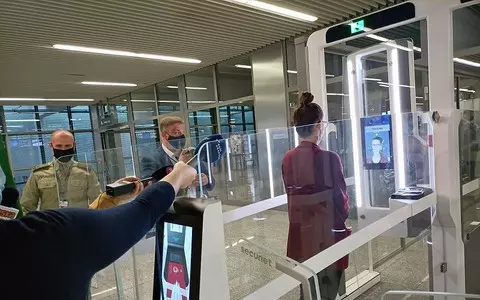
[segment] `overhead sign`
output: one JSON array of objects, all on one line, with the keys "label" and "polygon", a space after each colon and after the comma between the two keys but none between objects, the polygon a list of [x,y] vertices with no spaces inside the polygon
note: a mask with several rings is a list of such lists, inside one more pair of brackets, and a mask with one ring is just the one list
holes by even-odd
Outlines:
[{"label": "overhead sign", "polygon": [[350,23],[351,34],[352,34],[365,31],[365,22],[364,20],[360,20],[355,22]]}]

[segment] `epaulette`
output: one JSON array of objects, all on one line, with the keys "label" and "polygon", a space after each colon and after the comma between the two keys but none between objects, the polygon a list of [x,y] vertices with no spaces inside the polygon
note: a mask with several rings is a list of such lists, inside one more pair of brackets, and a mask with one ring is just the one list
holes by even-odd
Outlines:
[{"label": "epaulette", "polygon": [[32,169],[33,172],[47,168],[51,166],[51,165],[50,161],[49,163],[42,164],[34,167]]}]

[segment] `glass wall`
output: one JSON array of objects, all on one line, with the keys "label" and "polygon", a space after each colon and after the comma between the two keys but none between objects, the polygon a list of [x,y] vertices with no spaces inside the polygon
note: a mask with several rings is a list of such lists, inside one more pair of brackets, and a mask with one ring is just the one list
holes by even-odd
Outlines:
[{"label": "glass wall", "polygon": [[65,129],[73,131],[77,145],[76,149],[77,153],[93,152],[95,148],[94,145],[93,134],[90,116],[90,108],[87,106],[76,106],[72,107],[64,106],[35,106],[10,105],[2,107],[6,125],[6,134],[8,143],[14,176],[17,187],[21,190],[26,182],[31,172],[31,168],[37,165],[49,162],[53,159],[53,154],[49,146],[52,132],[59,129]]},{"label": "glass wall", "polygon": [[251,64],[251,59],[250,55],[246,55],[217,64],[217,77],[219,96],[219,101],[221,102],[253,95]]},{"label": "glass wall", "polygon": [[[469,185],[479,180],[480,176],[480,159],[478,142],[480,135],[480,39],[476,33],[477,29],[480,24],[480,4],[478,4],[453,11],[453,42],[454,54],[457,59],[454,65],[455,85],[455,100],[457,108],[461,109],[460,114],[461,118],[458,126],[459,142],[459,170],[462,187],[461,199],[462,207],[462,224],[464,236],[473,235],[480,221],[479,210],[480,199],[478,196],[478,189],[473,189],[467,192]],[[473,282],[469,278],[468,281]]]},{"label": "glass wall", "polygon": [[[185,74],[185,84],[187,103],[188,108],[197,108],[203,105],[209,104],[216,103],[213,75],[213,66],[210,66],[191,73]],[[171,88],[175,88],[175,86]]]},{"label": "glass wall", "polygon": [[171,80],[156,84],[156,89],[158,104],[158,114],[163,115],[161,114],[166,114],[178,111],[180,111],[180,101],[178,88],[178,84],[179,78],[176,78]]},{"label": "glass wall", "polygon": [[223,106],[219,108],[220,116],[220,121],[221,133],[226,134],[244,132],[251,132],[255,131],[254,109],[253,105],[253,101],[249,101],[244,103],[238,103],[238,105]]},{"label": "glass wall", "polygon": [[135,91],[130,93],[130,97],[132,105],[133,115],[134,120],[144,119],[148,119],[156,115],[156,103],[154,86],[153,85]]},{"label": "glass wall", "polygon": [[296,89],[298,85],[297,82],[297,77],[296,56],[295,45],[293,39],[290,39],[286,41],[286,53],[287,73],[287,77],[288,85],[289,89]]},{"label": "glass wall", "polygon": [[125,94],[108,100],[106,105],[101,105],[99,112],[99,117],[100,125],[104,125],[106,126],[113,125],[121,123],[125,123],[129,121],[128,116],[128,105],[127,107],[129,95]]},{"label": "glass wall", "polygon": [[195,111],[189,113],[190,136],[191,136],[192,143],[196,145],[200,141],[207,136],[218,132],[217,127],[216,109],[210,109]]}]

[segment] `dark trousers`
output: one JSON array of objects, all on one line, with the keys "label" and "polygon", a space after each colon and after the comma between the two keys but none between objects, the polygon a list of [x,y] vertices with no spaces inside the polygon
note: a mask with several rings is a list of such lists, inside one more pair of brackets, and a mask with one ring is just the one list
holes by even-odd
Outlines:
[{"label": "dark trousers", "polygon": [[[321,300],[335,300],[339,291],[340,284],[344,271],[340,271],[335,268],[331,266],[323,270],[317,274],[320,290]],[[304,292],[302,286],[300,288],[300,300],[304,300]],[[310,283],[313,285],[313,279]]]}]

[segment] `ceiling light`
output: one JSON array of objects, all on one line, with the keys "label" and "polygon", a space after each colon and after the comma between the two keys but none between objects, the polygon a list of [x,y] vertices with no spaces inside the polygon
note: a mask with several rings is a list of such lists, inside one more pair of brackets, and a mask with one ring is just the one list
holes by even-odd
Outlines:
[{"label": "ceiling light", "polygon": [[362,80],[367,81],[371,81],[380,82],[383,80],[376,78],[365,78]]},{"label": "ceiling light", "polygon": [[246,69],[250,69],[253,67],[249,65],[237,64],[236,63],[235,67],[240,68]]},{"label": "ceiling light", "polygon": [[386,38],[382,37],[375,34],[367,34],[366,36],[370,38],[381,42],[385,42],[390,41]]},{"label": "ceiling light", "polygon": [[372,39],[382,42],[386,43],[386,45],[402,50],[407,51],[414,51],[412,50],[418,51],[421,52],[421,49],[418,47],[413,46],[413,50],[411,49],[407,47],[395,44],[394,42],[388,39],[378,35],[374,34],[367,34],[366,36]]},{"label": "ceiling light", "polygon": [[87,85],[93,85],[110,86],[126,86],[133,87],[137,86],[137,84],[131,83],[125,83],[109,82],[105,82],[87,81],[83,81],[82,84]]},{"label": "ceiling light", "polygon": [[[384,85],[387,86],[395,86],[394,84],[386,82],[381,82],[381,81],[377,83],[382,86]],[[398,86],[400,87],[411,88],[415,88],[412,86],[399,84]]]},{"label": "ceiling light", "polygon": [[15,120],[6,120],[6,122],[40,122],[40,120],[36,119],[27,119],[19,120],[13,119]]},{"label": "ceiling light", "polygon": [[474,67],[480,67],[480,63],[474,62],[469,60],[458,58],[454,58],[454,61],[458,63]]},{"label": "ceiling light", "polygon": [[18,101],[48,101],[52,102],[57,101],[63,101],[82,102],[92,102],[96,100],[92,99],[58,99],[40,98],[0,98],[0,101],[13,101],[11,102]]},{"label": "ceiling light", "polygon": [[326,74],[326,77],[331,77],[329,78],[334,77],[336,76],[331,74]]},{"label": "ceiling light", "polygon": [[287,73],[293,74],[297,74],[298,72],[295,70],[287,70]]},{"label": "ceiling light", "polygon": [[210,101],[206,100],[208,101],[190,100],[192,101],[187,101],[187,103],[194,104],[199,104],[212,103],[216,103],[216,101]]},{"label": "ceiling light", "polygon": [[60,44],[56,44],[51,47],[57,49],[71,51],[89,53],[108,55],[119,56],[132,57],[149,59],[167,61],[187,63],[192,63],[197,64],[202,62],[197,59],[184,58],[178,57],[167,56],[151,54],[139,53],[127,51],[123,51],[103,49],[87,47]]},{"label": "ceiling light", "polygon": [[[154,103],[157,101],[155,100],[148,100],[136,99],[132,99],[131,102],[139,102],[150,103]],[[126,101],[128,100],[123,100]]]},{"label": "ceiling light", "polygon": [[[464,88],[460,88],[459,91],[461,92],[472,93],[476,93],[476,91],[474,90]],[[454,89],[457,90],[457,88]]]},{"label": "ceiling light", "polygon": [[281,7],[271,4],[260,1],[252,0],[231,0],[229,1],[252,7],[265,11],[270,12],[287,17],[303,21],[311,22],[315,22],[318,18],[314,16],[306,14],[296,11]]},{"label": "ceiling light", "polygon": [[[184,89],[191,90],[207,90],[207,88],[205,87],[187,87]],[[167,88],[172,89],[178,89],[178,86],[167,86]]]},{"label": "ceiling light", "polygon": [[347,97],[348,95],[349,94],[337,93],[328,93],[325,95],[330,96],[343,96]]},{"label": "ceiling light", "polygon": [[173,100],[158,100],[159,103],[168,103],[177,104],[179,103],[178,99],[177,101]]}]

